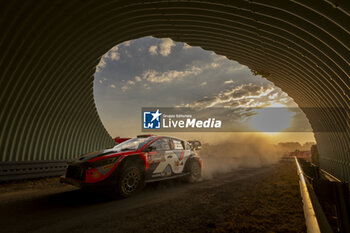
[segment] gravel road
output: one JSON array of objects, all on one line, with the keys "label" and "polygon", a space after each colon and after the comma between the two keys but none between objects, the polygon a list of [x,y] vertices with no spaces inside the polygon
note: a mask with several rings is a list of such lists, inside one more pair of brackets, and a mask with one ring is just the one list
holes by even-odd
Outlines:
[{"label": "gravel road", "polygon": [[110,232],[222,232],[306,232],[295,164],[293,163],[280,163],[274,165],[258,168],[242,168],[223,174],[217,174],[212,179],[193,184],[187,184],[180,181],[170,181],[148,184],[142,192],[128,199],[114,200],[100,194],[92,193],[87,193],[70,186],[57,183],[57,178],[46,179],[33,182],[19,182],[0,185],[0,231],[4,233],[13,232],[46,232],[50,233],[61,232],[101,232],[105,233]]}]

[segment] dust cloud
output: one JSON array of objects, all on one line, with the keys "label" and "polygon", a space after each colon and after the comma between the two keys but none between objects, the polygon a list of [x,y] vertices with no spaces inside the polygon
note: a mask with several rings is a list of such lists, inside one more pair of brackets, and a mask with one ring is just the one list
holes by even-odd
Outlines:
[{"label": "dust cloud", "polygon": [[278,161],[283,157],[287,150],[279,145],[274,145],[266,138],[259,136],[242,136],[238,137],[231,137],[216,144],[210,144],[204,143],[199,153],[203,161],[203,179],[211,179],[215,174],[228,172],[238,168],[255,168],[279,162]]}]

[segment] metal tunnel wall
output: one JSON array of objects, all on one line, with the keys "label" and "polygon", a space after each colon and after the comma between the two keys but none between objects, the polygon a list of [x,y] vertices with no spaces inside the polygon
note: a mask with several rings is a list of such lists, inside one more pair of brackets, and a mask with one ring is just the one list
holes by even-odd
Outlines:
[{"label": "metal tunnel wall", "polygon": [[[24,1],[14,0],[12,1],[0,1],[0,104],[1,108],[0,123],[1,127],[0,146],[1,161],[47,160],[71,158],[79,154],[110,146],[113,142],[101,123],[95,107],[93,96],[93,76],[100,57],[113,46],[124,41],[151,35],[157,37],[167,37],[209,50],[237,61],[263,74],[293,98],[301,106],[326,107],[333,106],[349,108],[350,65],[350,2],[346,0],[285,0],[281,1],[261,0],[217,0],[159,1],[73,0],[69,1],[57,0]],[[321,126],[332,127],[340,123],[347,129],[343,132],[315,133],[319,151],[321,167],[341,179],[350,181],[350,152],[349,111],[339,113],[325,110],[320,114],[306,113],[314,130]]]}]

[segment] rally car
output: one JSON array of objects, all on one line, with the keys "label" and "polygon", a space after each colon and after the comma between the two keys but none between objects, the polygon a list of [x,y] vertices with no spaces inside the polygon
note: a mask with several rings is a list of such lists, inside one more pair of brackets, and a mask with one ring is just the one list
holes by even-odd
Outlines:
[{"label": "rally car", "polygon": [[199,148],[200,142],[196,141],[189,142],[179,139],[171,137],[148,135],[140,135],[117,145],[112,148],[83,155],[69,163],[65,173],[60,179],[61,182],[71,184],[83,188],[96,188],[106,190],[110,193],[124,197],[128,197],[142,189],[145,183],[150,182],[176,178],[182,178],[190,182],[201,180],[202,160],[196,152]]}]

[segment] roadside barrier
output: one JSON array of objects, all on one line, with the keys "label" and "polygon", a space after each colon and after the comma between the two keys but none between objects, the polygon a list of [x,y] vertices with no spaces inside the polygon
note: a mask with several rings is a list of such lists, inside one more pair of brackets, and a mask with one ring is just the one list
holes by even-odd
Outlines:
[{"label": "roadside barrier", "polygon": [[349,202],[350,196],[348,183],[343,182],[324,171],[314,164],[308,162],[304,159],[296,158],[295,156],[295,161],[297,166],[297,170],[299,177],[301,195],[303,200],[304,208],[304,213],[308,232],[315,232],[330,233],[334,232],[346,233],[350,233],[350,207]]},{"label": "roadside barrier", "polygon": [[67,160],[52,160],[48,161],[32,161],[10,162],[0,162],[0,182],[17,180],[37,178],[48,177],[59,176],[64,173],[67,166]]}]

